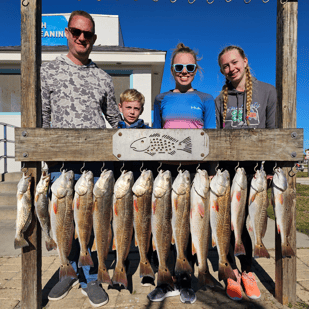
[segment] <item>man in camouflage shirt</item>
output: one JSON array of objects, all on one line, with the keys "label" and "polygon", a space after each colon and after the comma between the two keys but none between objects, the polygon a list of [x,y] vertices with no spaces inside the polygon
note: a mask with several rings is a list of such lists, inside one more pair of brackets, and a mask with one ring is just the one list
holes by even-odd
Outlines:
[{"label": "man in camouflage shirt", "polygon": [[[95,25],[91,15],[83,11],[73,11],[70,16],[68,26],[65,31],[68,42],[69,51],[67,55],[62,55],[50,62],[43,64],[41,68],[41,85],[43,128],[105,128],[106,124],[102,113],[113,128],[117,128],[118,123],[121,119],[117,104],[115,100],[114,87],[110,76],[89,59],[89,55],[96,40]],[[82,266],[85,281],[81,280],[81,292],[88,297],[92,306],[98,307],[108,303],[108,295],[97,280],[97,273],[90,273],[90,266]],[[80,283],[76,278],[67,277],[53,287],[48,296],[49,300],[58,300],[64,298],[75,284]],[[73,240],[72,249],[68,258],[73,268],[77,273],[77,263],[79,255],[79,246],[77,240]],[[79,163],[71,162],[68,167],[74,171],[76,180],[81,176]],[[52,167],[50,170],[52,178],[60,176],[59,167]],[[92,164],[94,175],[101,170],[95,163],[87,163],[87,168]],[[99,177],[94,177],[95,182]]]}]

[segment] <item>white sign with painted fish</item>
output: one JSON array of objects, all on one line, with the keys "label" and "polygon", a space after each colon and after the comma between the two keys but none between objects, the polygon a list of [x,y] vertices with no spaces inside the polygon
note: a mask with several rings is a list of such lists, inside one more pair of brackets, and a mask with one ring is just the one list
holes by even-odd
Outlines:
[{"label": "white sign with painted fish", "polygon": [[120,161],[140,160],[145,161],[166,160],[175,161],[194,160],[199,161],[203,160],[209,153],[209,137],[203,130],[197,129],[187,130],[189,129],[154,129],[150,130],[144,129],[120,129],[113,136],[113,153]]}]

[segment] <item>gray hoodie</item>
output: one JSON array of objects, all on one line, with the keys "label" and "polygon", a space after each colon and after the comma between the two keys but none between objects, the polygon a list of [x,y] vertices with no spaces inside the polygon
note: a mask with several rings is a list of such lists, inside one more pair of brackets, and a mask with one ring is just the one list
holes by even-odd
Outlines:
[{"label": "gray hoodie", "polygon": [[41,87],[43,128],[105,128],[106,126],[102,113],[105,115],[106,119],[113,128],[117,128],[118,122],[122,120],[116,103],[113,83],[111,77],[90,60],[89,65],[77,65],[70,60],[67,56],[61,55],[54,60],[49,62],[43,63],[41,67]]},{"label": "gray hoodie", "polygon": [[[248,127],[246,120],[247,113],[246,112],[246,92],[239,92],[229,82],[227,110],[225,124],[225,129],[257,128],[275,128],[276,107],[277,99],[277,95],[275,87],[269,84],[257,80],[256,78],[252,77],[253,87],[253,93],[249,118],[250,125]],[[223,97],[222,93],[215,99],[216,113],[216,122],[217,128],[223,128]]]}]

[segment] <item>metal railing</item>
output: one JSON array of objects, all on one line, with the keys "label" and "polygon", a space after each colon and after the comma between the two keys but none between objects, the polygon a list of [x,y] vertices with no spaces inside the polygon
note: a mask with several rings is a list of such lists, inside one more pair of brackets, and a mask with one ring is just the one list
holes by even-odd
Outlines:
[{"label": "metal railing", "polygon": [[11,127],[13,128],[18,127],[13,125],[1,122],[0,121],[0,125],[3,126],[3,139],[0,139],[0,143],[4,142],[4,152],[3,156],[0,156],[0,160],[3,159],[4,159],[4,174],[8,172],[7,167],[7,159],[10,158],[15,158],[15,156],[8,156],[7,153],[7,143],[14,143],[15,145],[15,141],[13,140],[8,140],[7,137],[7,127]]}]

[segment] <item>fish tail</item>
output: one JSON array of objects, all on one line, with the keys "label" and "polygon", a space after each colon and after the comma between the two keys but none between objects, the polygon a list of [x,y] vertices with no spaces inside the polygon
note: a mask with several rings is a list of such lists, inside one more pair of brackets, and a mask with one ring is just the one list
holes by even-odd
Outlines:
[{"label": "fish tail", "polygon": [[254,248],[254,258],[259,258],[263,257],[270,258],[270,256],[267,250],[262,242],[258,245],[256,244]]},{"label": "fish tail", "polygon": [[181,273],[192,273],[192,268],[187,259],[187,258],[183,257],[185,258],[177,258],[175,268],[175,272],[176,274]]},{"label": "fish tail", "polygon": [[246,253],[243,243],[235,243],[234,255],[237,256],[242,255],[246,255]]},{"label": "fish tail", "polygon": [[46,247],[47,250],[50,251],[54,249],[57,249],[57,245],[55,241],[51,238],[45,241]]},{"label": "fish tail", "polygon": [[78,278],[76,273],[71,264],[69,262],[68,264],[60,266],[59,275],[59,280],[60,282],[66,278],[70,277],[71,278]]},{"label": "fish tail", "polygon": [[107,268],[104,266],[105,267],[100,267],[99,265],[98,272],[98,278],[97,276],[98,281],[103,282],[101,283],[106,283],[110,285],[113,285],[109,275],[108,272]]},{"label": "fish tail", "polygon": [[30,245],[29,244],[29,243],[25,240],[23,236],[19,236],[20,237],[16,237],[14,240],[14,248],[17,249],[22,248]]},{"label": "fish tail", "polygon": [[154,279],[155,279],[155,276],[153,270],[149,261],[147,260],[144,262],[140,262],[140,275],[141,279],[143,277],[150,277]]},{"label": "fish tail", "polygon": [[229,278],[233,279],[233,280],[237,281],[236,277],[229,262],[226,261],[225,263],[219,263],[219,281],[228,279]]},{"label": "fish tail", "polygon": [[157,286],[159,286],[163,284],[167,284],[174,288],[174,283],[170,272],[168,268],[166,267],[159,266],[157,280]]},{"label": "fish tail", "polygon": [[126,271],[124,266],[122,267],[115,267],[114,275],[113,276],[112,280],[113,284],[116,284],[123,285],[126,289],[128,284]]},{"label": "fish tail", "polygon": [[293,250],[288,242],[285,243],[287,244],[283,244],[281,245],[282,247],[282,256],[283,258],[287,257],[291,257],[296,255],[295,254]]},{"label": "fish tail", "polygon": [[199,284],[201,287],[205,286],[214,287],[214,283],[213,278],[209,272],[210,271],[200,271],[199,269],[198,276],[198,280]]},{"label": "fish tail", "polygon": [[88,265],[92,267],[94,266],[91,256],[88,251],[85,251],[85,253],[81,252],[80,253],[79,261],[78,262],[78,266],[79,268],[83,266],[87,266]]}]

